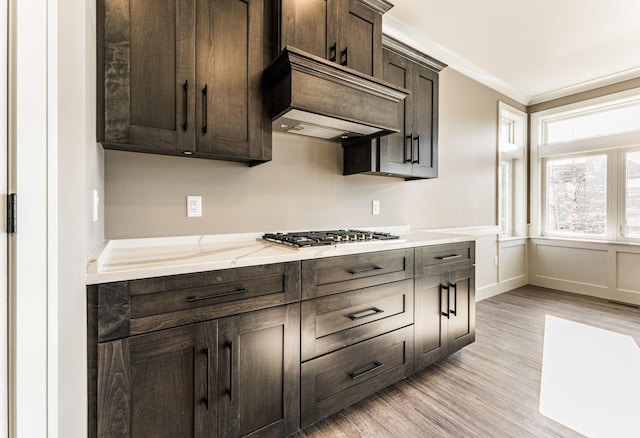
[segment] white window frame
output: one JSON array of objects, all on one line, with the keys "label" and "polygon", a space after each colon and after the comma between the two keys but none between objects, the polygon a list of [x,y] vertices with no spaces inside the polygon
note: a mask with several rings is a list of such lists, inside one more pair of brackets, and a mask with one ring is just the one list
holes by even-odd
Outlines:
[{"label": "white window frame", "polygon": [[[531,146],[530,150],[531,166],[531,176],[530,197],[532,222],[530,232],[532,237],[555,237],[573,240],[589,240],[640,243],[640,238],[630,238],[623,235],[622,228],[626,212],[624,202],[625,195],[624,182],[624,153],[629,150],[637,150],[640,146],[640,131],[635,131],[557,143],[545,144],[544,124],[549,120],[563,118],[609,107],[613,108],[625,103],[640,99],[640,88],[576,103],[531,114]],[[594,153],[607,153],[607,233],[604,237],[554,233],[546,233],[545,200],[544,158],[585,155]]]},{"label": "white window frame", "polygon": [[[565,155],[552,155],[541,158],[540,166],[542,175],[541,179],[542,187],[540,188],[542,196],[541,201],[541,213],[540,218],[544,236],[585,240],[608,240],[611,234],[615,232],[609,219],[611,215],[610,211],[615,211],[615,205],[611,203],[615,200],[616,168],[617,159],[615,150],[607,151],[591,151],[583,153],[577,153]],[[546,206],[547,195],[546,176],[546,161],[550,159],[559,159],[577,157],[586,157],[592,155],[605,155],[607,160],[606,203],[605,235],[598,235],[578,233],[562,232],[554,232],[546,230],[547,220],[548,220]]]},{"label": "white window frame", "polygon": [[632,146],[620,150],[618,156],[618,168],[621,173],[619,180],[618,202],[619,206],[619,217],[618,232],[619,240],[621,240],[640,243],[640,236],[636,237],[626,236],[626,193],[627,189],[626,185],[627,181],[626,174],[626,153],[631,152],[640,152],[640,146]]},{"label": "white window frame", "polygon": [[[497,135],[498,139],[497,152],[498,179],[497,183],[498,189],[498,197],[497,218],[500,231],[500,240],[526,237],[526,210],[527,188],[527,138],[528,118],[527,114],[503,102],[498,102],[498,130]],[[508,162],[510,169],[510,189],[507,194],[502,193],[500,168],[503,162]],[[502,211],[504,196],[509,197],[508,203],[510,211],[508,216],[510,220],[506,232],[503,232]],[[509,138],[503,138],[502,128],[506,121],[511,125]]]}]

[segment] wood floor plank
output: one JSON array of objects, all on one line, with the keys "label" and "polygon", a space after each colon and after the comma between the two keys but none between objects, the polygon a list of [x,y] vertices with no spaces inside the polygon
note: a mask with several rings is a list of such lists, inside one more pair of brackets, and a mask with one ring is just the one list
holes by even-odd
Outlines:
[{"label": "wood floor plank", "polygon": [[460,351],[403,381],[396,384],[295,434],[294,438],[326,438],[349,437],[375,438],[400,437],[497,437],[581,437],[582,435],[542,415],[539,411],[539,403],[545,320],[546,315],[553,316],[631,336],[640,345],[640,310],[592,297],[528,286],[477,303],[476,342]]}]

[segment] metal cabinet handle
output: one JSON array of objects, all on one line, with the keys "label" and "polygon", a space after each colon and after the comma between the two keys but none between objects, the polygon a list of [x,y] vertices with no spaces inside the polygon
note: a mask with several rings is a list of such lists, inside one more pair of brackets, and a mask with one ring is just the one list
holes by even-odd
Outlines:
[{"label": "metal cabinet handle", "polygon": [[330,46],[329,55],[329,60],[333,62],[335,62],[337,59],[337,42],[335,42]]},{"label": "metal cabinet handle", "polygon": [[373,308],[351,314],[346,316],[348,318],[354,321],[375,315],[377,314],[384,313],[384,310],[374,307]]},{"label": "metal cabinet handle", "polygon": [[460,258],[463,256],[460,254],[452,254],[454,255],[442,256],[437,256],[434,258],[444,261],[446,261]]},{"label": "metal cabinet handle", "polygon": [[[404,152],[405,156],[405,162],[410,163],[412,162],[413,155],[412,134],[406,135],[405,142]],[[406,140],[410,141],[409,142],[409,147],[407,148],[406,144]],[[409,154],[407,154],[407,150],[409,151]]]},{"label": "metal cabinet handle", "polygon": [[[411,163],[415,164],[419,163],[420,159],[419,157],[420,147],[420,136],[418,135],[413,138],[414,141],[417,141],[416,155],[416,159],[411,161],[413,162]],[[413,157],[413,147],[412,149],[412,159]]]},{"label": "metal cabinet handle", "polygon": [[369,265],[371,266],[360,267],[356,267],[348,269],[346,271],[354,275],[356,274],[368,272],[383,269],[382,267],[375,265]]},{"label": "metal cabinet handle", "polygon": [[203,134],[206,134],[208,129],[208,88],[206,84],[205,85],[202,91],[203,115],[203,123],[202,130]]},{"label": "metal cabinet handle", "polygon": [[453,288],[454,292],[454,308],[452,311],[451,309],[449,310],[452,315],[456,316],[457,312],[457,285],[454,283],[449,283],[449,289]]},{"label": "metal cabinet handle", "polygon": [[229,349],[229,387],[226,391],[227,394],[230,402],[233,401],[233,342],[229,341],[225,343],[225,347]]},{"label": "metal cabinet handle", "polygon": [[364,376],[384,366],[384,363],[378,362],[380,361],[376,361],[372,364],[373,366],[362,371],[358,371],[350,372],[349,375],[353,381]]},{"label": "metal cabinet handle", "polygon": [[441,314],[442,316],[446,316],[448,320],[449,318],[450,320],[450,294],[449,287],[446,285],[441,285],[441,298],[442,296],[442,291],[446,291],[447,297],[447,304],[446,309],[447,307],[447,312],[442,312],[442,305],[440,306]]},{"label": "metal cabinet handle", "polygon": [[204,400],[207,411],[209,410],[210,392],[211,367],[211,351],[210,347],[205,348],[206,360],[206,391]]},{"label": "metal cabinet handle", "polygon": [[188,80],[186,80],[183,85],[184,102],[183,109],[184,119],[183,117],[184,122],[182,127],[183,127],[184,132],[188,130]]},{"label": "metal cabinet handle", "polygon": [[248,289],[244,288],[240,288],[233,291],[219,294],[215,294],[203,296],[191,296],[186,298],[187,303],[188,302],[194,302],[211,299],[221,297],[237,294],[248,292]]},{"label": "metal cabinet handle", "polygon": [[341,65],[343,66],[347,66],[348,64],[348,45],[341,53]]}]

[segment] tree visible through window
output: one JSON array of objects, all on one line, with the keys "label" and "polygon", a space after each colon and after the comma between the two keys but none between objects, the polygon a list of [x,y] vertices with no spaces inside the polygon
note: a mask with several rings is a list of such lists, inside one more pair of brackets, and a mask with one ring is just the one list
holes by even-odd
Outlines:
[{"label": "tree visible through window", "polygon": [[553,233],[571,233],[593,235],[605,235],[607,214],[606,208],[607,196],[607,155],[590,155],[561,159],[550,159],[546,161],[547,187],[546,195],[547,205],[547,231]]}]

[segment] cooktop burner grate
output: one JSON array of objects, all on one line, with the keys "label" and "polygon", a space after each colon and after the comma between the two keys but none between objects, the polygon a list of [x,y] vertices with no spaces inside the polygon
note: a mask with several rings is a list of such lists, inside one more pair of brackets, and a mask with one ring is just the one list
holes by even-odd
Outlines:
[{"label": "cooktop burner grate", "polygon": [[346,243],[373,241],[396,240],[400,237],[388,233],[350,229],[348,230],[337,230],[315,231],[296,232],[284,233],[267,233],[263,235],[264,239],[270,241],[296,247],[308,247],[332,245]]}]

